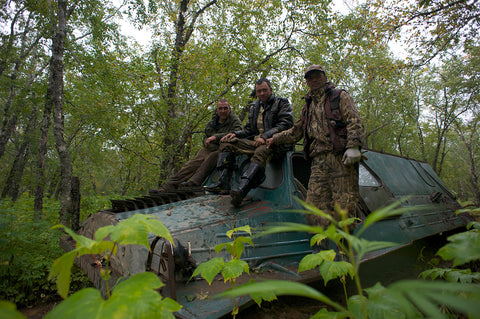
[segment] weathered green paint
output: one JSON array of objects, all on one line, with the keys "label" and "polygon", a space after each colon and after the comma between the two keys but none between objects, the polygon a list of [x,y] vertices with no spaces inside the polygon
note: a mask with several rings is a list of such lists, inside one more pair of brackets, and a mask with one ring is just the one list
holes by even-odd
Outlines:
[{"label": "weathered green paint", "polygon": [[[263,184],[249,193],[240,208],[234,208],[230,203],[230,196],[209,194],[159,206],[120,213],[104,211],[92,216],[84,225],[83,234],[92,235],[96,228],[109,224],[113,224],[134,214],[148,214],[156,216],[162,221],[176,240],[189,250],[197,265],[219,255],[213,250],[216,245],[229,241],[225,232],[235,227],[248,225],[258,232],[271,222],[283,222],[306,223],[304,214],[284,212],[288,209],[303,209],[294,197],[304,199],[309,176],[309,167],[300,153],[288,153],[283,159],[270,162],[266,171],[267,177]],[[413,210],[401,216],[384,220],[372,226],[362,236],[366,239],[397,242],[403,247],[418,239],[463,226],[468,222],[468,217],[454,215],[459,206],[455,199],[428,164],[396,156],[366,150],[366,159],[361,163],[360,176],[360,188],[362,216],[407,196],[404,206],[413,206]],[[255,247],[246,247],[243,257],[255,271],[249,276],[242,276],[238,282],[262,278],[306,281],[319,280],[319,272],[313,271],[296,274],[298,263],[303,256],[312,252],[309,243],[310,233],[283,233],[254,239]],[[180,270],[176,268],[176,280],[168,281],[168,267],[162,266],[160,259],[167,246],[161,241],[155,245],[151,271],[157,272],[169,285],[162,292],[169,296],[173,284],[176,299],[185,307],[176,315],[182,318],[217,318],[232,311],[231,301],[208,298],[228,288],[227,284],[217,280],[210,286],[203,280],[195,280],[186,284]],[[148,252],[144,249],[130,249],[112,263],[120,277],[144,271]],[[238,168],[233,181],[233,187],[238,182],[243,168],[246,164],[246,157],[237,158]],[[387,249],[368,254],[367,260],[391,251]],[[206,184],[213,182],[217,177],[215,171]],[[241,298],[240,305],[249,302],[249,298]],[[223,251],[220,256],[229,259]]]}]

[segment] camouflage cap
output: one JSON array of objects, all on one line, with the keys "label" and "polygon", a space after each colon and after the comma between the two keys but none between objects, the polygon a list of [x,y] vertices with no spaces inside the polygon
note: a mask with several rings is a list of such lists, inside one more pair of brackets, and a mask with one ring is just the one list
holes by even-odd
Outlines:
[{"label": "camouflage cap", "polygon": [[304,78],[307,78],[307,75],[311,72],[316,71],[320,71],[324,73],[325,75],[325,70],[319,65],[310,65],[306,70],[305,69]]}]

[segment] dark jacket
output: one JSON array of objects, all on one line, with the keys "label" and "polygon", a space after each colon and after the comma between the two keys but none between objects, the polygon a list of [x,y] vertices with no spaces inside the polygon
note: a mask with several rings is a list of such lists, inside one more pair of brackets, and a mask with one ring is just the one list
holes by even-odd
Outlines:
[{"label": "dark jacket", "polygon": [[210,121],[206,125],[204,137],[203,142],[205,146],[205,141],[208,137],[212,136],[216,136],[216,141],[208,146],[208,149],[212,151],[217,150],[219,147],[220,139],[227,134],[242,129],[242,124],[240,120],[236,114],[232,110],[224,123],[220,123],[218,115],[215,113]]},{"label": "dark jacket", "polygon": [[[293,110],[287,98],[276,97],[273,93],[265,105],[264,106],[264,118],[263,116],[264,131],[261,136],[265,141],[277,133],[288,129],[293,126],[294,119],[293,116]],[[257,123],[261,103],[264,104],[260,100],[256,100],[252,104],[249,112],[248,121],[244,127],[243,130],[235,131],[236,138],[246,138],[252,140],[259,134]]]}]

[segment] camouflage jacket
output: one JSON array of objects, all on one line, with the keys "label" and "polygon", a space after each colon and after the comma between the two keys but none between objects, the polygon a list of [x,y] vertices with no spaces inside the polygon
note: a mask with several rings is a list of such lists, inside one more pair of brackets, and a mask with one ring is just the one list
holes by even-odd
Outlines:
[{"label": "camouflage jacket", "polygon": [[[328,90],[334,87],[328,82],[329,86],[314,93],[310,91],[305,97],[306,101],[311,100],[311,104],[306,102],[302,112],[302,116],[295,122],[294,126],[290,129],[274,135],[274,144],[296,143],[304,136],[304,151],[308,157],[314,157],[320,154],[334,151],[330,137],[329,124],[324,108]],[[346,91],[341,91],[340,98],[339,109],[346,126],[346,148],[359,147],[363,147],[363,125],[358,111],[353,100]]]},{"label": "camouflage jacket", "polygon": [[220,139],[228,133],[234,132],[242,128],[242,124],[240,120],[236,114],[232,110],[224,123],[220,123],[218,115],[215,113],[211,120],[206,125],[203,143],[208,137],[215,136],[217,140],[213,143],[209,144],[208,149],[212,151],[219,149]]}]

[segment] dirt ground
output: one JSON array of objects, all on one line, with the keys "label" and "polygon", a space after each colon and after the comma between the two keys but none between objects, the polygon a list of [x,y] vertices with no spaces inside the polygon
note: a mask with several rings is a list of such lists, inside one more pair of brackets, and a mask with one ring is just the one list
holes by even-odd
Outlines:
[{"label": "dirt ground", "polygon": [[30,319],[41,319],[59,303],[60,302],[50,302],[52,303],[36,305],[32,307],[28,308],[20,309],[19,310],[23,315]]},{"label": "dirt ground", "polygon": [[305,298],[295,297],[290,296],[288,297],[279,297],[276,301],[269,303],[262,303],[261,308],[256,304],[241,312],[235,317],[238,319],[249,319],[253,318],[258,319],[306,319],[310,318],[320,310],[326,306],[318,301]]}]

